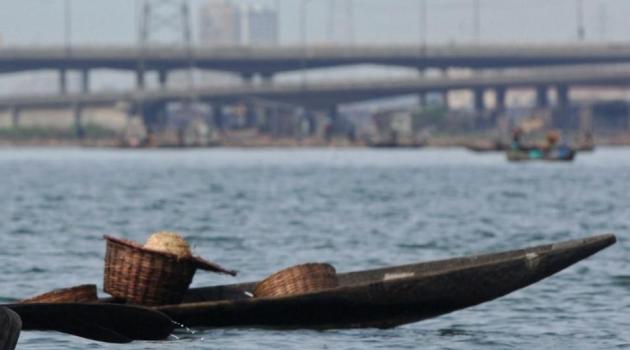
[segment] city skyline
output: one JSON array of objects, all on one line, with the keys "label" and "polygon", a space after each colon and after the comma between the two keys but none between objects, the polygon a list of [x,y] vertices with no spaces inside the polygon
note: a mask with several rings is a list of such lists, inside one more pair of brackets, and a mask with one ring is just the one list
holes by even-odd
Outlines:
[{"label": "city skyline", "polygon": [[[64,0],[47,1],[33,0],[23,0],[0,3],[0,32],[5,46],[56,46],[64,44],[68,38],[73,45],[134,45],[137,41],[135,18],[138,14],[137,1],[115,0],[104,2],[90,0],[84,1],[71,1],[71,38],[66,37]],[[418,43],[425,36],[428,43],[469,44],[475,42],[473,0],[462,0],[426,1],[426,33],[421,21],[420,1],[412,0],[383,1],[377,0],[363,0],[353,6],[352,35],[356,44],[401,44]],[[513,0],[500,1],[482,0],[480,14],[480,41],[489,43],[570,42],[578,41],[576,2],[572,0],[562,0],[551,2],[540,0],[531,1]],[[630,4],[611,0],[593,0],[584,3],[585,40],[589,42],[600,41],[630,42],[630,35],[625,28],[625,13],[630,13]],[[240,5],[260,5],[270,7],[279,7],[279,43],[285,45],[302,44],[300,1],[233,1]],[[330,1],[306,1],[306,36],[308,44],[324,44],[330,42],[331,22],[339,27],[339,19],[331,20]],[[194,43],[199,44],[199,11],[205,0],[191,0],[191,19],[193,23]],[[334,41],[343,41],[344,31],[334,30],[336,37]]]}]

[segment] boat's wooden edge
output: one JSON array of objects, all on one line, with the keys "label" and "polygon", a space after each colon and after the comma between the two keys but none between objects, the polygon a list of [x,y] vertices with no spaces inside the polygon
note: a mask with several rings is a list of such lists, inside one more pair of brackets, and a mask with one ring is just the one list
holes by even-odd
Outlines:
[{"label": "boat's wooden edge", "polygon": [[[374,283],[383,282],[388,274],[399,274],[391,280],[416,279],[446,273],[453,270],[483,266],[510,260],[523,259],[529,253],[535,252],[539,254],[543,253],[567,251],[583,247],[590,246],[590,255],[616,243],[617,239],[614,234],[602,234],[584,238],[558,242],[514,250],[438,260],[420,263],[381,268],[369,270],[339,273],[340,287],[327,291],[332,293],[350,288],[355,288]],[[200,304],[232,302],[252,298],[245,292],[251,292],[257,283],[257,281],[219,286],[196,288],[189,290],[187,296],[182,304]],[[421,274],[417,272],[419,267],[425,268],[426,272]],[[157,309],[177,307],[178,305],[158,307]],[[405,277],[406,271],[414,273]],[[372,276],[368,281],[365,276]],[[468,263],[463,268],[462,263]],[[206,298],[209,294],[213,298]]]}]

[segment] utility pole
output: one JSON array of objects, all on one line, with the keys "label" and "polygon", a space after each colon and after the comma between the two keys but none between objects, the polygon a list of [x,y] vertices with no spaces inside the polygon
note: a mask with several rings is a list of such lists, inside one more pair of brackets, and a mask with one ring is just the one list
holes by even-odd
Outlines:
[{"label": "utility pole", "polygon": [[280,0],[275,0],[274,3],[274,9],[276,13],[277,25],[277,31],[278,35],[276,45],[282,45],[281,42],[281,35],[280,22],[282,9],[281,2]]},{"label": "utility pole", "polygon": [[[146,74],[149,69],[153,69],[157,71],[161,87],[165,87],[168,79],[168,67],[150,67],[147,58],[149,50],[157,48],[171,50],[179,49],[186,53],[185,58],[188,66],[187,73],[188,100],[187,105],[191,106],[197,99],[194,89],[194,76],[193,70],[195,66],[192,45],[191,23],[188,0],[140,0],[138,36],[140,50],[138,59],[137,78],[140,94],[137,109],[145,120],[148,135],[152,135],[156,127],[160,127],[161,122],[159,116],[155,110],[157,106],[146,106],[143,101],[146,84]],[[163,106],[161,113],[166,113],[166,106]],[[147,114],[149,108],[151,114]]]},{"label": "utility pole", "polygon": [[144,76],[147,70],[146,63],[146,55],[148,50],[157,46],[164,48],[178,48],[183,49],[186,53],[186,58],[188,65],[188,71],[187,84],[191,94],[191,100],[194,87],[194,76],[193,72],[195,65],[192,38],[189,4],[187,0],[142,0],[142,4],[140,12],[139,39],[140,50],[141,50],[139,62],[140,76]]},{"label": "utility pole", "polygon": [[607,40],[607,29],[608,17],[607,8],[605,3],[600,3],[598,7],[598,32],[600,40],[603,41]]},{"label": "utility pole", "polygon": [[482,0],[473,0],[473,28],[474,38],[475,44],[480,44],[481,32],[481,6],[480,1]]},{"label": "utility pole", "polygon": [[349,45],[353,45],[355,41],[355,34],[354,11],[354,0],[346,0],[345,5],[346,3],[346,14],[348,43]]},{"label": "utility pole", "polygon": [[577,38],[579,42],[584,41],[585,37],[584,17],[583,4],[583,0],[576,0],[576,11],[577,33]]},{"label": "utility pole", "polygon": [[418,5],[419,3],[418,22],[418,29],[419,33],[418,34],[421,50],[423,52],[425,51],[427,44],[428,27],[427,18],[427,0],[419,0]]},{"label": "utility pole", "polygon": [[354,41],[354,0],[328,0],[327,38],[330,43],[345,44],[352,44]]},{"label": "utility pole", "polygon": [[71,51],[72,31],[72,5],[71,0],[64,0],[64,44],[67,51]]},{"label": "utility pole", "polygon": [[328,0],[328,7],[327,30],[327,39],[330,45],[334,44],[335,38],[335,25],[336,11],[335,0]]},{"label": "utility pole", "polygon": [[308,53],[307,32],[307,18],[307,6],[310,0],[301,0],[300,5],[300,30],[302,50],[302,60],[301,79],[302,89],[305,90],[306,88],[306,80],[307,58]]}]

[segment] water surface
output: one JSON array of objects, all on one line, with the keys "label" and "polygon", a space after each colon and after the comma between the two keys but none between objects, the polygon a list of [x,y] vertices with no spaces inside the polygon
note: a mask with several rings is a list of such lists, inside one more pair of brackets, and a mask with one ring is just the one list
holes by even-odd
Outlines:
[{"label": "water surface", "polygon": [[321,261],[331,262],[340,272],[517,248],[607,232],[617,233],[619,244],[542,282],[492,302],[434,319],[389,330],[300,331],[282,332],[240,329],[180,331],[171,341],[114,346],[54,333],[29,332],[21,335],[19,349],[262,349],[388,349],[392,348],[457,349],[555,348],[588,349],[630,348],[630,256],[626,240],[630,227],[630,149],[603,149],[591,154],[580,154],[573,164],[532,163],[510,164],[499,154],[476,155],[462,150],[236,150],[144,151],[5,149],[0,151],[0,301],[6,302],[57,288],[87,283],[102,285],[104,248],[103,233],[144,241],[153,230],[174,230],[186,235],[198,254],[240,271],[236,279],[198,271],[193,286],[201,286],[259,279],[279,269],[302,262]]}]

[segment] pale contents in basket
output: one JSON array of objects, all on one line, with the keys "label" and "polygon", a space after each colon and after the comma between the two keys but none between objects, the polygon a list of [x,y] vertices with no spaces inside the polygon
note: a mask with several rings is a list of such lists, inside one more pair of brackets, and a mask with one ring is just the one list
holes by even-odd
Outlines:
[{"label": "pale contents in basket", "polygon": [[191,257],[192,255],[189,244],[179,234],[170,232],[159,232],[151,235],[144,246],[144,248],[173,254],[181,258]]}]

